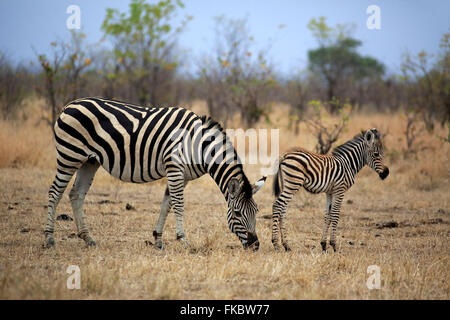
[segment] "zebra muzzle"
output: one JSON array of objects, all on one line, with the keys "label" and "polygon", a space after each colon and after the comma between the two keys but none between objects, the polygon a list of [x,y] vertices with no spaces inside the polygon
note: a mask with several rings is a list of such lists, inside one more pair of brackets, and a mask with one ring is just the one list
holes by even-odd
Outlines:
[{"label": "zebra muzzle", "polygon": [[259,242],[257,235],[254,233],[248,232],[247,235],[247,242],[244,246],[245,250],[246,249],[250,248],[254,250],[252,251],[257,251],[259,248],[260,243]]},{"label": "zebra muzzle", "polygon": [[388,167],[385,167],[383,171],[380,174],[379,172],[379,177],[383,180],[389,175],[389,171]]}]

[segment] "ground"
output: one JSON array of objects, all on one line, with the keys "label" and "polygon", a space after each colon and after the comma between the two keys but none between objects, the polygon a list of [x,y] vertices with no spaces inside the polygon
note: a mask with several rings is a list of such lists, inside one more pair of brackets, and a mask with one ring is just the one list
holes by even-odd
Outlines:
[{"label": "ground", "polygon": [[[357,177],[355,184],[345,195],[338,228],[338,252],[322,253],[320,245],[325,196],[299,192],[289,207],[287,215],[287,230],[292,252],[275,252],[271,243],[272,176],[255,198],[260,211],[257,216],[257,233],[261,244],[258,252],[244,251],[236,236],[229,231],[226,220],[226,202],[209,175],[188,184],[185,194],[185,231],[191,246],[187,249],[175,240],[175,217],[169,214],[163,238],[166,248],[163,252],[154,247],[152,234],[165,188],[165,181],[137,185],[116,180],[100,169],[88,194],[85,206],[87,221],[92,236],[97,242],[97,248],[86,248],[83,241],[77,237],[74,221],[57,221],[55,234],[56,248],[42,249],[47,211],[47,193],[54,176],[54,154],[50,131],[34,136],[37,145],[45,143],[44,154],[35,157],[46,161],[35,163],[31,155],[0,167],[0,299],[446,299],[450,298],[449,245],[450,227],[448,145],[435,138],[415,157],[406,158],[393,152],[400,149],[401,129],[395,129],[395,122],[390,128],[390,151],[385,162],[390,168],[390,176],[382,182],[370,168],[364,168]],[[366,120],[356,117],[341,142],[357,134],[359,126],[366,127],[389,123],[391,115]],[[71,264],[80,267],[81,285],[80,290],[67,288],[68,268]],[[367,283],[372,265],[379,266],[381,283],[379,289],[368,290]],[[280,148],[284,151],[293,144],[310,148],[312,140],[287,136]],[[56,211],[73,217],[67,191]],[[248,178],[254,183],[260,176],[259,166],[245,165]],[[11,157],[5,150],[2,157]]]}]

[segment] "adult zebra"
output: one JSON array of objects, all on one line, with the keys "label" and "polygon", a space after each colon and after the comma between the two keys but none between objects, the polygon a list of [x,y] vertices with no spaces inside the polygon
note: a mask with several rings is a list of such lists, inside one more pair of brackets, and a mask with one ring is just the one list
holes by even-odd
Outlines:
[{"label": "adult zebra", "polygon": [[281,248],[278,242],[278,230],[281,234],[281,242],[286,251],[290,250],[286,239],[285,224],[285,216],[287,207],[295,192],[302,187],[312,193],[326,193],[326,206],[323,231],[321,241],[322,250],[326,252],[326,243],[328,231],[331,223],[330,244],[336,252],[336,240],[335,235],[338,222],[340,209],[344,193],[353,185],[356,174],[366,165],[378,173],[380,178],[384,180],[389,175],[389,169],[383,163],[383,149],[379,132],[374,128],[357,135],[351,140],[335,148],[330,155],[321,155],[299,148],[287,152],[280,159],[277,173],[274,180],[273,189],[276,198],[273,205],[272,226],[272,242],[276,250]]},{"label": "adult zebra", "polygon": [[57,154],[57,174],[49,190],[48,217],[45,232],[46,237],[45,246],[50,247],[54,245],[54,224],[56,207],[72,176],[77,172],[74,185],[69,195],[79,236],[88,246],[96,244],[89,234],[83,215],[83,202],[97,170],[101,166],[113,176],[123,181],[138,183],[151,182],[167,176],[167,186],[158,220],[153,233],[157,247],[162,248],[162,233],[169,210],[173,206],[176,217],[176,238],[185,240],[183,221],[184,202],[183,193],[186,183],[207,173],[213,178],[224,195],[228,205],[227,219],[230,230],[237,235],[245,248],[252,246],[258,250],[259,243],[255,230],[257,206],[251,196],[264,185],[265,177],[253,185],[249,183],[235,149],[220,125],[212,119],[206,116],[200,117],[185,108],[169,108],[143,107],[118,101],[98,98],[82,98],[67,104],[55,123],[54,132]]}]

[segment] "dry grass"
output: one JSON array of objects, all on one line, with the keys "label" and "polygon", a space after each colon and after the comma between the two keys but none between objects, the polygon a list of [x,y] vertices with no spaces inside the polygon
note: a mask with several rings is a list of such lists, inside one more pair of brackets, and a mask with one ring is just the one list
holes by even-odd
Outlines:
[{"label": "dry grass", "polygon": [[[271,244],[271,220],[266,218],[271,212],[272,201],[271,188],[272,179],[255,197],[260,209],[257,221],[257,231],[262,245],[257,253],[244,251],[235,236],[228,231],[225,214],[227,205],[211,178],[204,177],[190,183],[186,188],[185,229],[192,247],[185,249],[175,239],[175,217],[170,213],[163,238],[167,250],[161,251],[146,245],[145,240],[153,241],[151,234],[157,219],[164,190],[164,181],[143,185],[121,183],[100,170],[87,197],[86,208],[87,223],[98,246],[87,250],[81,240],[73,236],[76,231],[74,222],[58,221],[56,227],[56,248],[49,250],[42,249],[48,188],[54,176],[54,155],[51,132],[46,126],[36,127],[29,121],[21,127],[3,123],[0,127],[0,231],[0,298],[5,299],[246,299],[450,299],[449,248],[450,224],[448,145],[433,136],[426,135],[421,138],[429,148],[418,153],[416,158],[408,159],[393,155],[386,158],[392,174],[383,182],[367,168],[360,173],[355,184],[345,197],[338,229],[338,253],[322,254],[319,243],[323,218],[324,197],[300,192],[292,202],[287,215],[288,235],[293,251],[288,253],[275,252]],[[399,115],[354,115],[350,121],[350,127],[340,142],[350,138],[362,128],[390,129],[385,143],[391,152],[402,148],[405,143],[401,140],[404,121]],[[301,136],[295,138],[284,126],[281,107],[273,113],[274,127],[281,128],[281,152],[294,145],[313,149],[314,138],[301,126]],[[381,270],[381,290],[367,290],[367,268],[377,264]],[[81,272],[81,290],[67,290],[68,265],[79,265]],[[58,208],[58,213],[72,214],[66,193]],[[245,166],[251,181],[260,177],[258,166]],[[400,224],[397,228],[378,229],[376,224],[393,220]],[[126,203],[132,204],[137,210],[125,210]]]},{"label": "dry grass", "polygon": [[0,120],[0,167],[51,167],[55,159],[56,153],[54,149],[53,135],[52,130],[48,124],[40,120],[44,115],[41,110],[44,103],[42,100],[36,100],[32,99],[26,101],[24,109],[18,116],[19,120],[11,122]]}]

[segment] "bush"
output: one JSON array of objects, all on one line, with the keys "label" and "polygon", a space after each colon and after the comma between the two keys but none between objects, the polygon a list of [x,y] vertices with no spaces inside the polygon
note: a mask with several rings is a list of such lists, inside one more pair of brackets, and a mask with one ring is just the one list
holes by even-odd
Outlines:
[{"label": "bush", "polygon": [[15,117],[22,104],[27,92],[24,83],[28,80],[29,74],[27,70],[21,65],[14,67],[6,58],[4,54],[0,51],[0,111],[3,119],[11,119]]}]

